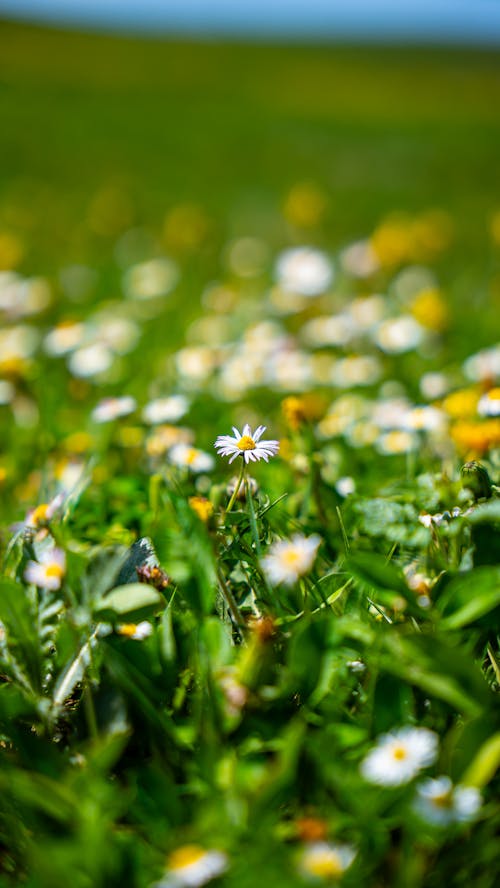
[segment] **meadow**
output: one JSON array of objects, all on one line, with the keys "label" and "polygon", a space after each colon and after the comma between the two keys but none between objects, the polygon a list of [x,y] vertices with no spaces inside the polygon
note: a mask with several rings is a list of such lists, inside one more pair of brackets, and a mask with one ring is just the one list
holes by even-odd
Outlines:
[{"label": "meadow", "polygon": [[494,51],[410,47],[284,46],[151,40],[40,29],[0,22],[0,489],[0,885],[36,888],[251,886],[333,885],[413,888],[497,885],[500,646],[500,166],[500,59]]}]

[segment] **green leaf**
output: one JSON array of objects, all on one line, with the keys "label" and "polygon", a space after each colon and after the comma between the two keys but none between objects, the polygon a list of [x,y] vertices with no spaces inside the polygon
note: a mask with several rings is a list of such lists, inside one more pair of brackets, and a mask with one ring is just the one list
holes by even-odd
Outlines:
[{"label": "green leaf", "polygon": [[34,606],[29,598],[27,589],[21,584],[9,579],[5,578],[0,581],[0,619],[7,627],[9,648],[13,649],[15,657],[32,689],[41,692],[42,656],[41,646],[37,631],[37,620]]},{"label": "green leaf", "polygon": [[475,621],[500,605],[500,567],[482,566],[454,577],[445,588],[437,603],[444,617],[440,624],[443,629],[457,629]]},{"label": "green leaf", "polygon": [[493,777],[500,766],[500,732],[490,737],[481,747],[479,751],[462,777],[460,782],[466,785],[471,785],[479,787],[485,786]]},{"label": "green leaf", "polygon": [[470,510],[468,514],[464,516],[468,522],[472,524],[491,523],[500,523],[500,499],[495,499],[477,506]]},{"label": "green leaf", "polygon": [[163,597],[154,587],[141,583],[132,583],[116,587],[97,602],[94,611],[95,616],[100,619],[108,619],[112,621],[116,619],[139,619],[159,608],[164,601]]}]

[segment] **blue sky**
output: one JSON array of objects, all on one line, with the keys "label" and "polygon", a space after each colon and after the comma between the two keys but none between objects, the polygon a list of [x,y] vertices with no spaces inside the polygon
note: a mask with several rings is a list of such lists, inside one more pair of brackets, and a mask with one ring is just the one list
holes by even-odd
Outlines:
[{"label": "blue sky", "polygon": [[383,0],[0,0],[0,15],[42,22],[180,33],[241,35],[269,37],[340,38],[382,39],[500,44],[500,0]]}]

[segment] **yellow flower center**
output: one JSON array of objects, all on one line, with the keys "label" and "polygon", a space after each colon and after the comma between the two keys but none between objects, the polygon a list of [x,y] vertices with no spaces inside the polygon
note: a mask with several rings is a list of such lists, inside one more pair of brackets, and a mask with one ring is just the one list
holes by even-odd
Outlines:
[{"label": "yellow flower center", "polygon": [[196,458],[197,458],[198,452],[195,448],[189,448],[186,455],[186,465],[190,466],[191,465],[195,462]]},{"label": "yellow flower center", "polygon": [[170,869],[175,870],[184,868],[196,863],[204,857],[206,853],[204,849],[196,845],[186,845],[177,849],[169,856],[168,863]]},{"label": "yellow flower center", "polygon": [[343,867],[339,858],[334,852],[330,851],[327,853],[313,856],[307,861],[306,868],[309,873],[314,876],[322,879],[335,878],[341,875],[343,871]]},{"label": "yellow flower center", "polygon": [[118,627],[118,633],[123,636],[129,638],[135,635],[137,629],[137,625],[133,623],[128,623],[122,624]]},{"label": "yellow flower center", "polygon": [[64,574],[64,570],[62,566],[55,563],[53,563],[46,566],[45,571],[46,576],[50,578],[51,577],[62,578]]},{"label": "yellow flower center", "polygon": [[242,451],[253,450],[257,447],[254,441],[251,437],[247,435],[243,435],[237,444],[238,449]]},{"label": "yellow flower center", "polygon": [[300,554],[295,550],[291,549],[283,552],[282,556],[282,560],[285,566],[291,568],[296,567],[300,559]]},{"label": "yellow flower center", "polygon": [[452,791],[448,790],[432,798],[432,801],[436,807],[446,809],[452,806]]},{"label": "yellow flower center", "polygon": [[39,504],[33,511],[30,517],[30,521],[33,526],[37,526],[47,521],[47,516],[48,504]]},{"label": "yellow flower center", "polygon": [[396,746],[393,750],[393,756],[395,760],[400,761],[404,760],[407,756],[407,749],[403,746]]}]

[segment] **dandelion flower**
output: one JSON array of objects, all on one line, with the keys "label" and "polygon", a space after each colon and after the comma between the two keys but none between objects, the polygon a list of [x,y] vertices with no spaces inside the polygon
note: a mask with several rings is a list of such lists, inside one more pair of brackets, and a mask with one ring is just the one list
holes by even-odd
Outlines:
[{"label": "dandelion flower", "polygon": [[38,562],[33,561],[29,561],[24,572],[24,577],[27,582],[54,592],[60,588],[65,573],[66,563],[65,554],[63,550],[56,548],[46,549],[41,555]]},{"label": "dandelion flower", "polygon": [[335,844],[322,841],[310,843],[302,852],[299,863],[299,869],[302,875],[311,880],[318,881],[330,881],[340,878],[344,872],[352,863],[356,855],[356,851],[352,846],[345,844]]},{"label": "dandelion flower", "polygon": [[257,461],[263,458],[267,463],[269,458],[277,454],[279,449],[279,442],[276,440],[267,440],[261,441],[260,439],[266,428],[265,426],[260,426],[253,432],[248,424],[244,425],[241,435],[237,428],[233,427],[234,436],[226,435],[219,436],[216,440],[214,446],[220,456],[230,456],[229,463],[232,463],[238,456],[242,455],[247,465],[251,461]]},{"label": "dandelion flower", "polygon": [[217,850],[206,850],[196,845],[185,845],[177,849],[169,856],[165,875],[160,882],[156,883],[155,888],[197,888],[204,885],[225,872],[228,866],[227,854]]},{"label": "dandelion flower", "polygon": [[437,757],[438,747],[438,738],[435,733],[425,728],[404,727],[400,729],[381,736],[376,745],[367,755],[361,764],[361,772],[364,778],[371,783],[387,786],[396,786],[409,782],[422,769],[433,763]]},{"label": "dandelion flower", "polygon": [[286,585],[293,585],[302,576],[309,572],[314,562],[321,539],[317,534],[306,537],[300,534],[294,534],[290,540],[281,540],[274,543],[267,554],[262,560],[262,567],[267,578],[271,584],[276,585],[282,583]]},{"label": "dandelion flower", "polygon": [[417,786],[417,793],[414,803],[414,808],[421,818],[432,825],[445,827],[453,823],[467,822],[473,819],[481,805],[481,795],[478,788],[458,785],[454,786],[450,778],[446,776],[441,776],[435,779],[428,779]]}]

